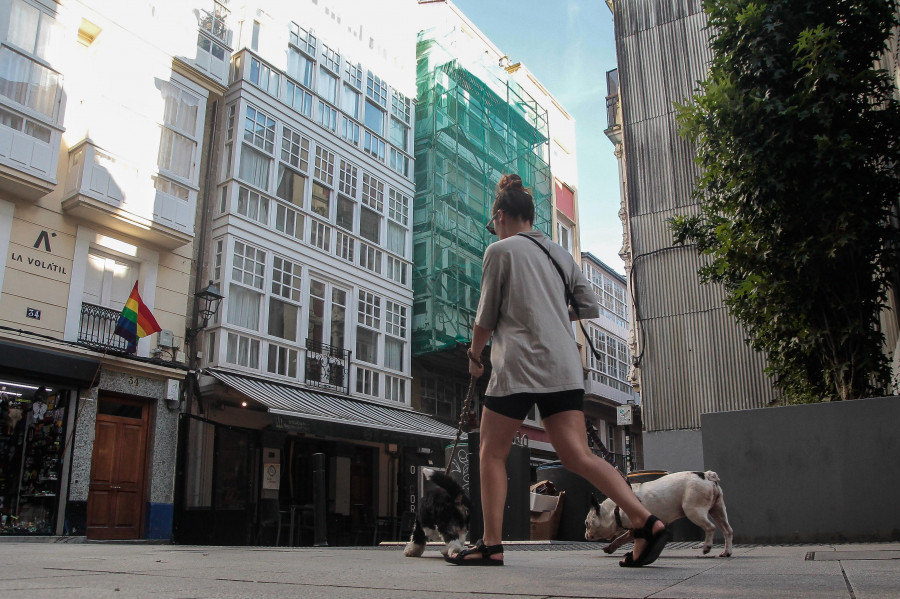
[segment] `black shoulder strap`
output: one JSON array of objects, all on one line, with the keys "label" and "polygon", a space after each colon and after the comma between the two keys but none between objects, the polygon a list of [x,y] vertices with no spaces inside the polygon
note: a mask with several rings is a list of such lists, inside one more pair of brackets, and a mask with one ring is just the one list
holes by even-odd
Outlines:
[{"label": "black shoulder strap", "polygon": [[519,233],[518,235],[531,241],[537,245],[547,256],[556,269],[562,280],[564,288],[567,304],[571,306],[577,318],[592,353],[597,360],[603,360],[598,351],[594,347],[589,334],[581,320],[579,309],[573,293],[570,288],[562,268],[559,264],[552,256],[549,250],[545,247],[537,240],[525,234]]}]

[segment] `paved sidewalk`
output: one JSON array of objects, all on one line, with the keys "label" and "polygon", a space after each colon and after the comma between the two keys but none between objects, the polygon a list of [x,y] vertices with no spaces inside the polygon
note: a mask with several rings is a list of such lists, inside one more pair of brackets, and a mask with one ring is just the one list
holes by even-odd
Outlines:
[{"label": "paved sidewalk", "polygon": [[514,598],[524,599],[587,598],[774,598],[783,597],[840,599],[897,598],[900,592],[900,543],[868,544],[773,546],[736,546],[734,558],[699,557],[698,543],[672,543],[654,565],[641,569],[621,569],[617,564],[623,551],[612,557],[603,554],[598,543],[508,545],[505,568],[454,567],[445,563],[437,550],[430,547],[423,558],[403,558],[400,547],[352,548],[285,548],[217,547],[136,544],[0,542],[0,595],[5,599],[48,598],[76,599],[135,598],[268,598],[337,599]]}]

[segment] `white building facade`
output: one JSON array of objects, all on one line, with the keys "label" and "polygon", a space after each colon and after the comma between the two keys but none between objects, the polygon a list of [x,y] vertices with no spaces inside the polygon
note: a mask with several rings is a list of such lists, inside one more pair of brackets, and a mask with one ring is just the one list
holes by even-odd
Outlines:
[{"label": "white building facade", "polygon": [[[600,316],[583,322],[594,349],[598,352],[599,357],[594,355],[590,348],[586,346],[585,383],[586,414],[592,421],[598,435],[609,451],[616,455],[618,465],[624,470],[632,471],[641,468],[640,417],[640,396],[633,388],[628,376],[631,360],[628,342],[630,319],[627,298],[627,286],[625,278],[590,253],[582,252],[582,269],[600,303]],[[622,424],[630,419],[630,424]]]},{"label": "white building facade", "polygon": [[[315,35],[311,29],[292,21],[283,25],[285,65],[244,47],[233,57],[232,81],[225,99],[212,233],[210,278],[225,294],[219,325],[209,330],[205,362],[289,382],[325,386],[403,405],[409,404],[409,320],[412,304],[410,253],[412,102],[370,70]],[[353,366],[316,372],[314,361],[351,351]],[[274,36],[274,26],[263,31]]]},{"label": "white building facade", "polygon": [[[84,535],[98,539],[172,538],[178,404],[186,369],[179,341],[189,310],[196,215],[203,182],[208,106],[226,88],[227,60],[213,65],[208,51],[215,43],[222,58],[231,53],[227,30],[214,26],[225,7],[216,2],[131,4],[100,0],[61,2],[38,0],[2,0],[0,6],[0,242],[5,257],[0,266],[0,438],[0,472],[0,533],[16,535]],[[163,331],[139,340],[135,353],[126,353],[126,341],[113,333],[118,318],[135,285]]]},{"label": "white building facade", "polygon": [[[349,11],[340,2],[229,3],[235,36],[227,89],[218,108],[202,247],[195,258],[199,270],[224,296],[220,310],[195,338],[191,354],[201,375],[186,412],[182,459],[186,465],[177,504],[176,537],[183,542],[225,544],[311,544],[314,462],[318,453],[324,455],[329,545],[360,543],[396,533],[400,526],[398,474],[407,456],[439,450],[453,435],[453,429],[411,409],[412,228],[414,96],[409,95],[415,46],[366,20],[365,9]],[[259,468],[271,468],[272,477],[261,481]]]}]

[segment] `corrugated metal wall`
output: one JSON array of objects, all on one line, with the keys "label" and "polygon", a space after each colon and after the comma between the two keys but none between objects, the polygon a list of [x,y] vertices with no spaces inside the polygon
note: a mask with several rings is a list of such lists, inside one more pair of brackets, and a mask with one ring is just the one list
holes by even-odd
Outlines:
[{"label": "corrugated metal wall", "polygon": [[765,359],[745,344],[745,334],[724,308],[721,286],[700,285],[697,273],[701,261],[693,247],[675,247],[666,220],[677,214],[691,214],[700,209],[691,196],[698,172],[691,145],[678,134],[673,103],[686,101],[705,74],[710,57],[700,0],[615,0],[614,17],[623,119],[628,206],[632,248],[631,284],[634,292],[640,366],[644,426],[649,431],[700,428],[700,414],[764,406],[777,396],[764,372]]}]

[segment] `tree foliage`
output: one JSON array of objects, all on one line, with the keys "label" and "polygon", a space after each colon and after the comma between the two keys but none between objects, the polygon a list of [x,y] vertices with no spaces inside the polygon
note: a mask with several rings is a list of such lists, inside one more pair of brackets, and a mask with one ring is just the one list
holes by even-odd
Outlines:
[{"label": "tree foliage", "polygon": [[875,67],[895,23],[897,0],[706,0],[702,3],[709,18],[713,58],[708,75],[689,104],[677,107],[682,133],[694,142],[701,173],[694,193],[701,205],[697,214],[677,216],[670,222],[677,244],[693,242],[708,259],[700,272],[702,281],[723,283],[728,310],[747,330],[751,346],[768,354],[768,371],[788,401],[801,402],[858,398],[886,393],[890,380],[890,364],[884,353],[878,318],[887,298],[889,269],[897,267],[898,230],[890,221],[900,195],[900,107],[893,97],[893,85],[886,72]]}]

